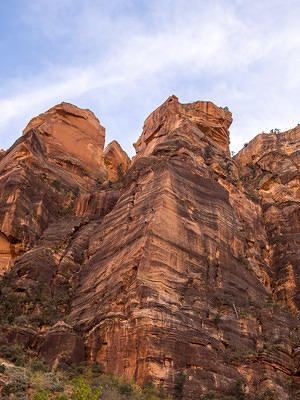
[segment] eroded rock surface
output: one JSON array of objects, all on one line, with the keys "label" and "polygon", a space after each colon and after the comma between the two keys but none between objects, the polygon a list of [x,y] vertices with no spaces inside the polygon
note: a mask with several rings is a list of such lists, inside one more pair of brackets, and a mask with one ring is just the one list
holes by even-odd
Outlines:
[{"label": "eroded rock surface", "polygon": [[50,222],[54,221],[62,215],[72,214],[73,206],[79,194],[99,190],[99,179],[104,180],[107,174],[104,164],[103,151],[105,131],[95,116],[89,110],[82,110],[68,103],[62,103],[31,121],[23,132],[23,136],[6,152],[0,162],[0,235],[0,268],[8,267],[10,259],[33,246]]},{"label": "eroded rock surface", "polygon": [[32,119],[24,130],[22,135],[25,135],[32,130],[38,130],[40,135],[44,135],[43,142],[48,158],[56,164],[65,168],[73,173],[81,175],[84,171],[89,175],[97,175],[105,170],[104,166],[103,151],[105,136],[105,129],[100,125],[99,121],[91,111],[81,109],[71,104],[63,102],[41,115]]},{"label": "eroded rock surface", "polygon": [[[184,387],[184,399],[198,399],[212,389],[217,397],[232,395],[240,379],[244,383],[248,394],[260,398],[272,391],[276,399],[296,399],[300,392],[299,263],[299,127],[285,133],[259,135],[232,160],[229,150],[229,129],[232,119],[230,111],[208,102],[181,104],[173,95],[146,119],[141,137],[135,145],[137,154],[131,163],[116,141],[109,144],[103,154],[104,133],[91,113],[63,103],[30,122],[24,136],[0,160],[1,214],[0,258],[5,262],[22,249],[25,253],[17,258],[1,285],[1,298],[8,302],[10,294],[18,297],[18,308],[3,323],[23,324],[29,329],[36,329],[36,341],[32,345],[40,355],[52,364],[79,362],[85,356],[90,364],[97,360],[109,372],[120,374],[141,383],[151,380],[173,394],[177,374],[184,373],[187,377]],[[82,133],[82,147],[92,143],[98,150],[83,152],[74,144]],[[70,325],[57,322],[67,316]],[[61,162],[62,152],[71,162]],[[34,306],[28,307],[27,297]],[[59,185],[53,181],[59,175]]]},{"label": "eroded rock surface", "polygon": [[264,221],[268,237],[270,260],[270,266],[274,275],[272,281],[273,291],[279,301],[295,310],[299,310],[300,300],[300,193],[300,126],[295,127],[297,128],[281,133],[260,134],[254,139],[235,157],[241,168],[241,179],[245,187],[259,198],[262,205]]},{"label": "eroded rock surface", "polygon": [[117,141],[112,141],[106,148],[104,152],[104,159],[105,165],[107,169],[108,175],[109,180],[118,180],[124,176],[129,168],[130,164],[130,160],[126,153],[123,150]]}]

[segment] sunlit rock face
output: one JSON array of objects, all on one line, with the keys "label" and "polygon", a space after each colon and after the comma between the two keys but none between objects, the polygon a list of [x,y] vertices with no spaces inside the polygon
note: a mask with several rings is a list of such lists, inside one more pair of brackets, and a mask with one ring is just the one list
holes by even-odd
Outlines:
[{"label": "sunlit rock face", "polygon": [[80,191],[92,190],[95,186],[97,179],[105,180],[107,173],[104,163],[103,150],[105,135],[105,131],[93,113],[88,110],[82,110],[68,103],[62,103],[33,119],[24,130],[23,135],[8,151],[0,154],[0,205],[1,259],[0,263],[2,267],[6,266],[9,255],[16,255],[32,246],[36,241],[50,222],[56,219],[62,210],[66,209],[71,210],[75,198]]},{"label": "sunlit rock face", "polygon": [[134,145],[138,156],[142,155],[146,156],[152,153],[155,147],[169,140],[173,140],[177,139],[196,147],[201,146],[201,138],[204,142],[211,143],[228,153],[229,137],[228,129],[232,121],[232,116],[229,110],[217,107],[213,103],[205,101],[198,101],[194,103],[186,104],[181,104],[176,96],[171,96],[168,100],[151,114],[145,121],[142,135]]},{"label": "sunlit rock face", "polygon": [[25,135],[33,129],[37,130],[39,134],[44,136],[42,141],[45,147],[45,152],[50,160],[56,164],[80,175],[80,169],[91,175],[99,173],[104,167],[103,149],[105,140],[105,129],[100,125],[99,121],[91,111],[81,109],[69,103],[61,103],[48,111],[32,119],[24,130],[22,135]]},{"label": "sunlit rock face", "polygon": [[126,153],[123,150],[117,141],[113,140],[105,149],[104,154],[104,160],[105,164],[108,174],[108,179],[113,180],[118,180],[124,176],[128,170],[130,166],[130,160]]},{"label": "sunlit rock face", "polygon": [[[299,128],[280,134],[259,135],[232,160],[229,150],[229,129],[232,119],[230,111],[205,101],[183,104],[172,96],[146,119],[141,136],[135,145],[137,154],[131,162],[116,141],[110,143],[103,152],[104,130],[91,112],[63,103],[31,121],[20,140],[0,158],[0,262],[11,269],[10,287],[16,295],[30,294],[37,287],[57,305],[40,327],[41,334],[31,339],[31,347],[54,367],[61,362],[98,361],[109,372],[127,376],[141,384],[150,380],[172,393],[178,373],[187,375],[182,394],[186,400],[199,399],[211,389],[219,397],[236,394],[238,380],[244,383],[248,393],[259,398],[271,391],[277,399],[289,400],[298,396],[300,368],[299,289]],[[19,342],[19,329],[1,327],[0,342]],[[38,301],[26,316],[30,328],[33,318],[41,317],[44,304]],[[68,325],[58,321],[67,317]]]}]

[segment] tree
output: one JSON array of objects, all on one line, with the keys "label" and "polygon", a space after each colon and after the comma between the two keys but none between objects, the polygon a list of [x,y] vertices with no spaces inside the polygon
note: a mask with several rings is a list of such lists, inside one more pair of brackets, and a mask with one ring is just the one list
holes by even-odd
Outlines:
[{"label": "tree", "polygon": [[89,385],[85,383],[84,379],[81,377],[79,378],[74,380],[73,385],[73,392],[71,396],[71,400],[100,400],[100,397],[99,397],[102,393],[102,387],[94,388],[93,388]]}]

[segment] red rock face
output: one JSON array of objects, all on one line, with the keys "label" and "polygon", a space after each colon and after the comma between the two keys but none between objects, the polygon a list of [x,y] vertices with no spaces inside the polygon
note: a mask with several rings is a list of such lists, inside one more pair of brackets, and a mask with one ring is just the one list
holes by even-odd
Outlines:
[{"label": "red rock face", "polygon": [[[85,208],[86,214],[92,214],[96,212],[95,207],[102,212],[115,200],[104,200],[113,197],[105,191],[101,193],[101,184],[105,181],[108,174],[104,162],[103,151],[105,131],[93,113],[88,110],[82,110],[68,103],[62,103],[30,121],[21,138],[6,152],[0,153],[0,209],[0,271],[6,268],[12,259],[21,252],[33,246],[49,224],[64,214],[72,214],[75,206],[74,213],[82,215],[81,199],[86,195],[91,198],[98,197],[99,201],[90,212]],[[118,144],[119,153],[124,153]],[[98,193],[93,196],[94,191]]]},{"label": "red rock face", "polygon": [[91,111],[80,109],[73,105],[68,103],[61,103],[48,111],[31,120],[23,132],[24,135],[33,129],[37,129],[40,135],[44,135],[43,142],[48,158],[57,164],[75,173],[80,169],[87,170],[90,175],[101,172],[104,168],[103,150],[105,138],[105,130]]},{"label": "red rock face", "polygon": [[172,140],[175,135],[180,136],[182,130],[184,141],[194,142],[198,146],[199,140],[204,139],[207,143],[211,143],[215,146],[219,146],[223,151],[228,152],[229,138],[228,129],[232,121],[232,116],[230,111],[217,107],[212,102],[200,101],[189,104],[180,104],[176,96],[171,96],[167,101],[150,115],[145,121],[142,135],[134,146],[139,157],[142,153],[143,157],[150,154],[158,143],[165,143],[168,139]]},{"label": "red rock face", "polygon": [[274,274],[273,281],[273,291],[279,301],[295,310],[299,310],[300,302],[300,267],[299,263],[300,255],[299,239],[300,231],[300,192],[299,188],[300,176],[300,125],[295,128],[284,133],[259,135],[248,144],[235,158],[241,167],[241,178],[245,186],[259,198],[262,204],[263,216],[268,236],[270,260],[270,265]]},{"label": "red rock face", "polygon": [[264,223],[263,210],[258,199],[245,191],[239,179],[238,164],[228,157],[228,129],[231,119],[230,112],[203,103],[192,105],[180,105],[176,98],[171,98],[146,120],[143,133],[136,145],[137,155],[126,177],[126,184],[119,200],[110,214],[105,217],[90,241],[89,260],[81,274],[72,308],[72,322],[85,333],[87,348],[91,358],[105,365],[107,371],[125,375],[142,383],[150,379],[172,391],[176,374],[181,370],[188,376],[185,398],[196,399],[207,390],[229,394],[238,379],[242,379],[253,393],[262,393],[269,387],[282,398],[289,398],[285,386],[295,369],[292,342],[281,340],[298,325],[292,315],[279,309],[272,301],[272,264],[270,260],[268,232]]},{"label": "red rock face", "polygon": [[[185,399],[198,399],[209,390],[213,390],[217,397],[236,394],[238,379],[244,382],[249,395],[264,398],[270,388],[276,398],[286,400],[298,397],[300,368],[299,291],[298,272],[299,246],[299,129],[278,135],[259,135],[232,160],[229,155],[229,130],[232,113],[209,102],[182,104],[173,96],[147,118],[142,135],[135,145],[137,153],[129,169],[129,160],[115,141],[107,147],[98,166],[99,175],[92,172],[93,155],[86,165],[83,154],[61,136],[68,125],[73,133],[84,130],[85,144],[92,143],[91,132],[98,134],[92,117],[84,111],[64,105],[57,106],[31,122],[34,127],[8,151],[0,163],[0,181],[3,210],[11,210],[0,213],[2,256],[7,259],[18,246],[26,249],[23,243],[31,243],[32,248],[14,262],[11,278],[2,297],[10,288],[21,297],[24,292],[29,298],[37,287],[44,291],[44,296],[51,296],[55,309],[40,301],[31,311],[22,312],[30,328],[45,313],[54,317],[43,321],[38,326],[49,329],[35,344],[36,351],[54,366],[60,360],[73,362],[82,360],[84,341],[86,357],[90,363],[97,361],[109,372],[120,374],[141,383],[151,381],[173,393],[177,374],[184,373],[187,377],[184,389]],[[62,147],[72,160],[77,159],[82,168],[74,168],[59,161]],[[55,171],[60,178],[60,187],[49,190]],[[68,314],[71,326],[54,323]],[[40,170],[47,174],[42,183],[33,172]],[[64,343],[67,336],[69,353],[66,360]],[[29,195],[25,194],[24,182],[30,182]],[[18,315],[12,320],[18,324]],[[52,134],[54,146],[49,142]],[[3,337],[9,341],[4,330]]]},{"label": "red rock face", "polygon": [[126,153],[122,149],[120,145],[119,145],[117,141],[112,141],[106,148],[104,152],[104,160],[106,168],[108,172],[108,179],[113,180],[118,180],[124,176],[128,170],[130,165],[130,160]]}]

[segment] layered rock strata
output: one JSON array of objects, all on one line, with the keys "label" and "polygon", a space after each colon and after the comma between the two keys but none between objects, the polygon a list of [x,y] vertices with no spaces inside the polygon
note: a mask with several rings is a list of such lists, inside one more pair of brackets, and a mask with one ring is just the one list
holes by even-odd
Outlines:
[{"label": "layered rock strata", "polygon": [[[6,327],[9,322],[20,323],[20,315],[28,329],[48,329],[30,336],[30,346],[55,367],[60,362],[80,362],[84,357],[91,363],[98,361],[106,371],[123,375],[140,383],[149,381],[187,399],[197,399],[212,390],[217,398],[235,393],[242,381],[249,396],[261,398],[269,393],[282,400],[296,399],[299,394],[300,352],[298,259],[299,255],[299,128],[280,134],[259,135],[232,160],[229,150],[229,129],[232,119],[230,112],[209,102],[182,104],[173,95],[146,119],[141,137],[135,145],[137,154],[132,163],[116,142],[112,142],[103,153],[104,131],[90,112],[63,103],[31,121],[23,137],[0,159],[1,213],[0,256],[5,264],[22,250],[27,252],[17,258],[1,288],[5,302],[10,289],[19,299],[19,311],[3,322],[0,339],[4,343],[19,342],[19,328],[12,332]],[[176,393],[176,379],[181,374],[186,376],[182,394]],[[26,296],[34,300],[32,309],[27,307]],[[69,325],[57,321],[68,315]],[[36,290],[43,292],[43,299],[36,298]],[[68,353],[63,343],[68,336]],[[70,161],[61,162],[62,153]]]},{"label": "layered rock strata", "polygon": [[[21,252],[29,249],[35,244],[48,225],[63,216],[72,215],[75,207],[75,214],[82,214],[83,209],[89,214],[105,212],[111,201],[105,198],[112,198],[111,193],[102,190],[102,185],[107,179],[108,173],[104,163],[103,151],[105,136],[105,131],[93,113],[88,110],[82,110],[68,103],[63,103],[54,107],[45,113],[31,120],[25,129],[22,136],[3,156],[0,160],[0,262],[0,268],[5,268],[9,265],[9,261]],[[84,205],[86,198],[95,203],[94,198],[98,199],[92,210],[90,206]],[[122,152],[118,144],[120,153]]]},{"label": "layered rock strata", "polygon": [[[207,390],[228,394],[239,378],[246,382],[251,391],[262,393],[269,387],[284,399],[289,397],[285,387],[295,372],[294,346],[290,340],[282,342],[297,326],[297,320],[288,312],[284,312],[275,304],[272,291],[273,275],[268,233],[264,220],[264,212],[259,199],[247,192],[239,178],[238,163],[229,157],[229,139],[228,130],[231,120],[231,113],[204,101],[182,106],[174,95],[146,120],[142,135],[136,145],[137,155],[126,177],[125,188],[111,213],[106,215],[89,243],[89,261],[81,272],[71,315],[73,323],[85,333],[89,357],[103,364],[107,371],[125,375],[142,383],[150,379],[172,391],[177,374],[182,370],[187,376],[185,398],[196,399]],[[271,331],[276,326],[277,334]]]}]

